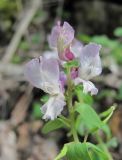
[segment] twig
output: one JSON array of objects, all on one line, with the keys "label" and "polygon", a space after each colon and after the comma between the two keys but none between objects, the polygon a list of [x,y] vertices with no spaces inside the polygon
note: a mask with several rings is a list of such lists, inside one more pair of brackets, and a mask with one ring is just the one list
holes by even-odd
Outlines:
[{"label": "twig", "polygon": [[7,64],[3,63],[0,62],[0,74],[10,76],[15,76],[13,75],[19,76],[23,75],[23,66],[19,65],[12,64],[8,63]]},{"label": "twig", "polygon": [[32,2],[30,7],[31,8],[27,10],[24,15],[21,21],[19,22],[18,27],[8,47],[7,48],[6,52],[2,60],[4,62],[8,63],[11,59],[15,52],[21,39],[28,27],[32,19],[39,8],[41,6],[42,0],[33,0],[30,2]]},{"label": "twig", "polygon": [[32,91],[33,87],[29,85],[27,88],[26,92],[21,96],[14,108],[11,114],[11,120],[10,118],[11,124],[16,126],[17,125],[23,121],[24,121],[25,118],[27,113],[28,108],[32,98]]}]

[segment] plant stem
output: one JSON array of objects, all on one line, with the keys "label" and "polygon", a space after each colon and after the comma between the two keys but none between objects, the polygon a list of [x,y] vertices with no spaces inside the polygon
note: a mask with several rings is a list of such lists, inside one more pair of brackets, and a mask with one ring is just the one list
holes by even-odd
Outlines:
[{"label": "plant stem", "polygon": [[67,80],[68,84],[67,95],[67,101],[69,113],[69,117],[71,125],[71,132],[73,136],[75,142],[79,142],[79,141],[76,129],[75,128],[75,116],[74,109],[72,105],[72,100],[73,96],[72,95],[73,89],[73,85],[71,79],[70,73],[70,69],[68,69],[68,75]]},{"label": "plant stem", "polygon": [[86,134],[84,138],[84,142],[87,142],[88,136],[88,134]]},{"label": "plant stem", "polygon": [[75,142],[79,142],[79,141],[76,129],[75,128],[75,121],[74,112],[73,109],[70,113],[71,127],[71,131]]}]

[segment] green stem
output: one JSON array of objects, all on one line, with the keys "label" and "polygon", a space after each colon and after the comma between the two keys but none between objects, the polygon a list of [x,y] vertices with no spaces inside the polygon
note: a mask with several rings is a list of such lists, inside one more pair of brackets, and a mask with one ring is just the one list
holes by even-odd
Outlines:
[{"label": "green stem", "polygon": [[70,69],[68,69],[68,75],[67,80],[68,84],[67,97],[67,101],[69,113],[69,117],[71,125],[71,132],[73,136],[75,142],[79,142],[79,141],[76,129],[75,128],[75,116],[74,109],[72,105],[72,101],[73,95],[72,96],[73,89],[73,85],[71,79],[70,73]]},{"label": "green stem", "polygon": [[70,128],[70,123],[69,119],[68,119],[62,115],[59,116],[60,120],[62,120],[65,125],[69,128]]},{"label": "green stem", "polygon": [[76,129],[75,128],[75,121],[74,112],[73,109],[70,113],[71,127],[71,131],[75,142],[79,142],[79,140]]}]

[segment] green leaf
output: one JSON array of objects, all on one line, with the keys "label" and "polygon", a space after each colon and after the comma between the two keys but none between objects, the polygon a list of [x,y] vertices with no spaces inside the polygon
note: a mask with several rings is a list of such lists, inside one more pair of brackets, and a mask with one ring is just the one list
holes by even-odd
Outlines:
[{"label": "green leaf", "polygon": [[87,104],[84,103],[84,104],[77,103],[76,106],[76,111],[80,114],[80,118],[81,124],[79,124],[80,126],[83,122],[85,128],[88,133],[95,131],[98,129],[102,127],[103,123],[100,119],[99,117],[93,108]]},{"label": "green leaf", "polygon": [[104,112],[103,111],[103,115],[106,115],[106,118],[102,121],[105,123],[107,123],[109,119],[110,119],[113,114],[113,113],[116,108],[116,106],[110,106],[112,107],[108,110]]},{"label": "green leaf", "polygon": [[87,148],[88,148],[91,159],[92,160],[108,160],[108,155],[107,154],[109,153],[106,153],[101,149],[97,146],[91,143],[87,143]]},{"label": "green leaf", "polygon": [[86,126],[84,122],[81,117],[81,115],[78,115],[77,119],[76,120],[76,124],[75,122],[76,129],[79,134],[79,135],[83,136],[87,135],[85,134],[88,133],[88,128],[86,128]]},{"label": "green leaf", "polygon": [[114,31],[114,35],[118,37],[122,37],[122,27],[117,27]]},{"label": "green leaf", "polygon": [[100,45],[109,46],[107,45],[111,42],[110,41],[106,35],[96,36],[98,35],[92,37],[92,39],[93,43],[94,42],[102,44]]},{"label": "green leaf", "polygon": [[77,85],[75,88],[75,93],[77,97],[79,102],[84,103],[88,103],[86,104],[92,105],[93,103],[93,99],[91,95],[89,94],[87,94],[83,93],[83,87],[81,85]]},{"label": "green leaf", "polygon": [[17,64],[21,63],[22,59],[20,56],[16,55],[14,55],[12,59],[12,63]]},{"label": "green leaf", "polygon": [[19,47],[24,51],[28,51],[30,47],[28,42],[25,40],[24,40],[20,42]]},{"label": "green leaf", "polygon": [[91,41],[91,37],[87,35],[83,34],[79,34],[78,36],[78,40],[79,39],[83,42],[87,43]]},{"label": "green leaf", "polygon": [[68,127],[66,128],[70,128],[70,123],[69,119],[65,118],[63,115],[60,115],[58,119],[66,126]]},{"label": "green leaf", "polygon": [[121,59],[122,55],[121,52],[122,54],[121,50],[122,52],[122,46],[120,42],[117,47],[114,48],[111,52],[111,54],[115,60],[116,60],[118,64],[122,65],[122,57]]},{"label": "green leaf", "polygon": [[106,153],[105,155],[104,153],[100,148],[90,143],[84,143],[76,142],[78,143],[72,142],[71,143],[65,144],[59,155],[55,158],[55,160],[59,160],[64,157],[65,157],[69,160],[108,160],[107,157]]},{"label": "green leaf", "polygon": [[116,108],[116,106],[111,106],[109,109],[99,114],[99,115],[101,118],[105,118],[112,114],[113,114],[113,113]]},{"label": "green leaf", "polygon": [[109,126],[107,125],[109,124],[104,124],[101,129],[102,129],[102,130],[105,134],[107,140],[109,140],[112,136],[112,134]]},{"label": "green leaf", "polygon": [[33,34],[32,38],[32,42],[35,44],[40,44],[41,40],[41,37],[39,33],[34,33],[36,34]]},{"label": "green leaf", "polygon": [[40,100],[41,102],[46,103],[48,101],[49,97],[49,95],[45,94],[47,95],[42,96]]},{"label": "green leaf", "polygon": [[59,119],[57,117],[57,119],[47,122],[42,129],[42,133],[46,134],[50,132],[58,129],[64,127],[64,123]]},{"label": "green leaf", "polygon": [[101,35],[103,36],[96,36],[92,37],[92,40],[90,41],[97,43],[98,43],[104,46],[105,47],[110,47],[108,48],[112,49],[118,46],[118,42],[116,40],[112,40],[107,37],[106,35]]},{"label": "green leaf", "polygon": [[119,88],[118,94],[117,97],[118,100],[122,100],[122,83]]},{"label": "green leaf", "polygon": [[[107,159],[104,160],[113,160],[113,159],[107,147],[106,144],[103,143],[100,143],[99,145],[96,146],[99,147],[103,151],[106,156]],[[100,160],[103,160],[102,157],[100,157],[101,159]],[[98,160],[99,160],[99,159]]]},{"label": "green leaf", "polygon": [[73,142],[68,144],[67,143],[67,148],[68,148],[66,156],[68,159],[69,160],[87,160],[85,159],[89,160],[92,160],[90,157],[87,146],[87,143],[79,143],[81,142],[77,143]]},{"label": "green leaf", "polygon": [[64,145],[63,149],[61,151],[54,160],[59,160],[65,156],[67,152],[67,145]]},{"label": "green leaf", "polygon": [[32,115],[34,118],[35,119],[40,119],[41,118],[43,114],[41,112],[40,108],[41,104],[38,102],[34,102],[32,108]]}]

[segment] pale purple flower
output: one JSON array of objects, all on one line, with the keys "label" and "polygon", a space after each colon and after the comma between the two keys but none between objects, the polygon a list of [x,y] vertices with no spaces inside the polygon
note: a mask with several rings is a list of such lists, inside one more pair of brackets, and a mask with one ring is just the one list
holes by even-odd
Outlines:
[{"label": "pale purple flower", "polygon": [[96,76],[100,74],[102,70],[100,56],[99,57],[99,52],[101,48],[101,45],[100,45],[93,43],[89,43],[89,44],[83,47],[82,47],[79,59],[80,59],[80,66],[78,70],[78,76],[75,80],[75,84],[82,83],[83,83],[83,92],[86,93],[91,92],[92,96],[94,94],[97,94],[98,90],[97,89],[92,82],[88,81],[91,79]]},{"label": "pale purple flower", "polygon": [[74,81],[75,85],[82,83],[83,85],[83,92],[86,93],[90,92],[92,96],[93,95],[97,94],[98,90],[93,83],[89,80],[96,76],[100,74],[102,70],[100,58],[99,53],[101,46],[94,43],[90,43],[87,45],[83,46],[83,44],[74,38],[74,29],[66,22],[61,26],[60,22],[58,22],[56,26],[53,27],[51,34],[49,37],[49,43],[50,47],[54,49],[53,51],[48,51],[44,53],[43,57],[41,56],[32,60],[26,64],[25,71],[25,75],[28,81],[34,86],[41,89],[45,92],[49,94],[50,96],[49,100],[43,105],[41,109],[44,115],[43,118],[45,119],[49,119],[54,120],[57,116],[61,114],[63,108],[66,104],[64,95],[65,89],[66,84],[67,86],[67,77],[64,71],[60,71],[59,64],[62,66],[70,60],[74,59],[79,61],[80,65],[79,67],[72,67],[71,70],[71,79]]},{"label": "pale purple flower", "polygon": [[[63,93],[60,80],[60,76],[59,65],[57,59],[53,58],[47,59],[43,57],[38,57],[40,58],[36,58],[27,63],[25,69],[25,75],[28,81],[34,86],[41,89],[45,92],[51,95],[48,101],[45,105],[42,106],[43,113],[45,113],[44,118],[48,118],[50,117],[52,119],[56,118],[61,112],[65,104],[64,99]],[[62,103],[57,103],[60,102]],[[54,111],[56,112],[53,112]]]},{"label": "pale purple flower", "polygon": [[86,80],[88,80],[100,74],[102,70],[100,57],[99,54],[100,48],[101,50],[101,45],[98,45],[94,43],[89,43],[89,44],[82,48],[81,54],[80,57],[80,61],[79,76]]},{"label": "pale purple flower", "polygon": [[74,81],[75,85],[79,85],[77,84],[82,83],[83,85],[83,93],[87,93],[90,92],[92,96],[93,95],[96,95],[98,92],[98,90],[95,86],[91,81],[80,79],[82,78],[77,77]]},{"label": "pale purple flower", "polygon": [[86,93],[90,92],[92,96],[93,95],[96,95],[98,92],[98,90],[95,86],[91,81],[83,81],[83,92]]},{"label": "pale purple flower", "polygon": [[[65,23],[61,26],[60,22],[58,22],[56,26],[54,26],[51,32],[51,33],[48,38],[48,41],[51,48],[56,48],[58,50],[59,58],[62,60],[67,60],[69,58],[73,58],[71,57],[72,55],[69,51],[68,53],[67,50],[67,49],[70,45],[74,38],[74,30],[67,22],[63,22]],[[66,55],[65,56],[65,51],[66,53],[67,51]]]}]

